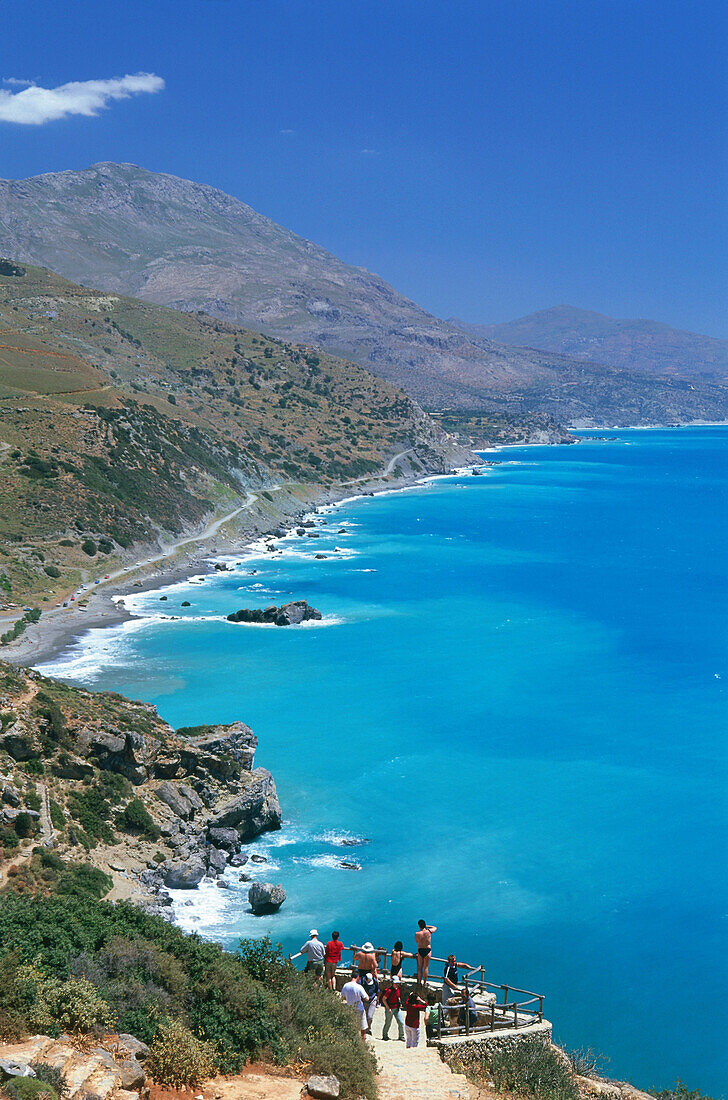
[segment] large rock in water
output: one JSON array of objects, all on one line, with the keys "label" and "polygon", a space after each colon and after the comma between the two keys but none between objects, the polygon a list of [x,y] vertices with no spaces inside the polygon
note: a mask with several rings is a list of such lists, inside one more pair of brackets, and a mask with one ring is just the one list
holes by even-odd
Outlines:
[{"label": "large rock in water", "polygon": [[261,915],[277,911],[286,899],[286,892],[282,886],[278,884],[256,882],[251,885],[248,894],[248,898],[253,914]]},{"label": "large rock in water", "polygon": [[321,613],[304,601],[293,601],[280,607],[272,605],[264,609],[242,609],[227,616],[228,621],[235,622],[265,624],[280,626],[298,625],[305,621],[322,619]]},{"label": "large rock in water", "polygon": [[259,768],[251,773],[251,782],[241,793],[225,805],[209,823],[211,829],[235,828],[241,840],[249,840],[266,831],[279,829],[281,825],[281,811],[273,778],[266,769]]}]

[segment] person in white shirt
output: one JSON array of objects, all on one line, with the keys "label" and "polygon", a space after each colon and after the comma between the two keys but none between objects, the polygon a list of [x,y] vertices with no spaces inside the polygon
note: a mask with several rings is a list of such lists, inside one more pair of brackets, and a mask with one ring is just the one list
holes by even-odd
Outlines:
[{"label": "person in white shirt", "polygon": [[314,928],[309,931],[309,938],[299,952],[290,957],[293,959],[306,955],[307,961],[305,968],[305,972],[313,973],[315,982],[321,978],[324,968],[325,946],[318,938],[318,930]]},{"label": "person in white shirt", "polygon": [[366,1007],[369,1002],[369,998],[361,985],[357,974],[354,974],[350,980],[344,985],[341,991],[341,995],[347,1004],[357,1012],[362,1040],[365,1040],[367,1029]]}]

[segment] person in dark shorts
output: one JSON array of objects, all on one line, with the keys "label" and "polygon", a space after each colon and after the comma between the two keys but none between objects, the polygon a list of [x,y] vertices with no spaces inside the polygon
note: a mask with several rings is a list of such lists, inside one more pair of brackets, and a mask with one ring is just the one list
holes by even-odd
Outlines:
[{"label": "person in dark shorts", "polygon": [[418,931],[415,932],[415,939],[417,946],[417,984],[422,986],[426,984],[428,976],[431,953],[431,934],[437,931],[437,927],[433,925],[427,925],[424,920],[418,920]]},{"label": "person in dark shorts", "polygon": [[318,939],[318,933],[315,928],[310,930],[309,938],[299,951],[291,958],[296,958],[304,955],[308,958],[304,971],[313,974],[314,980],[317,981],[322,977],[324,969],[325,947],[323,943]]}]

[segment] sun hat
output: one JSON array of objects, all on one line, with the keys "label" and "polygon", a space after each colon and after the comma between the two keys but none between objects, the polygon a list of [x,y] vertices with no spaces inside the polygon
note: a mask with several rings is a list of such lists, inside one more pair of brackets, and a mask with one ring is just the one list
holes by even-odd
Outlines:
[{"label": "sun hat", "polygon": [[319,934],[318,933],[317,929],[313,928],[312,928],[309,933],[310,936],[316,936]]},{"label": "sun hat", "polygon": [[374,947],[371,942],[367,941],[367,942],[363,944],[361,949],[366,952],[370,952],[374,951]]}]

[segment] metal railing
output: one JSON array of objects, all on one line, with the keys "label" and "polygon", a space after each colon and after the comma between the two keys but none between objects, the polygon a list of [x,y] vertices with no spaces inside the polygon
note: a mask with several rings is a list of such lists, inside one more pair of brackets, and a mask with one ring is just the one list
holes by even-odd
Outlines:
[{"label": "metal railing", "polygon": [[[438,1004],[436,1033],[432,1028],[429,1037],[465,1036],[505,1029],[516,1029],[543,1022],[544,1016],[544,995],[505,984],[498,984],[485,980],[485,967],[481,964],[474,966],[463,964],[460,968],[466,971],[460,984],[474,1000],[477,1022],[471,1022],[472,1009],[468,1009],[467,1002],[446,1005]],[[431,955],[427,986],[441,989],[446,959]],[[391,977],[391,952],[384,948],[375,948],[379,975],[383,978]],[[355,970],[355,957],[361,946],[351,945],[343,950],[339,969],[346,972]],[[415,963],[416,955],[403,951],[402,968],[402,981],[416,982],[416,974],[405,973],[405,964],[409,966]],[[343,956],[351,953],[351,964],[345,964]],[[434,971],[431,964],[436,964]]]}]

